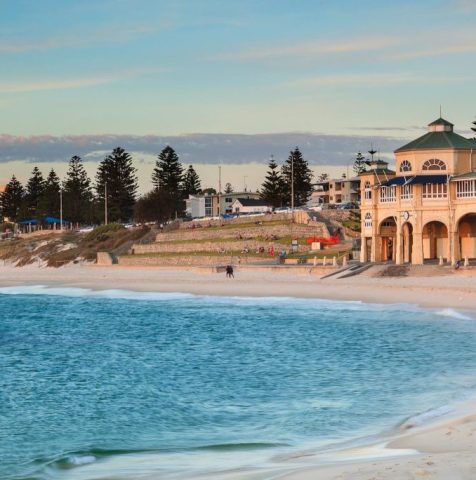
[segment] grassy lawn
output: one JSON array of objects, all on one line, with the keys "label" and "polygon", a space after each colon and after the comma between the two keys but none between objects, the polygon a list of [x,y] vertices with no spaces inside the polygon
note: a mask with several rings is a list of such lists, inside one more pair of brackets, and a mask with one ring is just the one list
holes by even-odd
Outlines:
[{"label": "grassy lawn", "polygon": [[[130,255],[130,254],[122,256],[128,258],[147,257],[145,258],[154,257],[203,257],[207,257],[209,256],[226,258],[227,257],[257,258],[273,260],[273,257],[268,256],[267,252],[259,253],[254,252],[244,253],[238,250],[234,250],[221,254],[217,252],[203,251],[196,251],[184,253],[170,252],[162,252],[146,253]],[[348,251],[322,251],[314,253],[288,253],[286,258],[305,258],[311,261],[315,256],[319,259],[326,257],[330,259],[335,256],[340,256]],[[276,252],[274,259],[277,259],[279,252]]]}]

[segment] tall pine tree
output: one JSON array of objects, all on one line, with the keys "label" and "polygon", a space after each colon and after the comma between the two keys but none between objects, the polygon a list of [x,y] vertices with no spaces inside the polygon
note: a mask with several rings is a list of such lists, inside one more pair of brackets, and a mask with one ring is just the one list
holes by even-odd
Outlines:
[{"label": "tall pine tree", "polygon": [[55,171],[51,169],[45,181],[44,191],[41,203],[41,210],[47,215],[55,217],[59,217],[60,213],[60,180]]},{"label": "tall pine tree", "polygon": [[15,222],[19,219],[23,204],[25,191],[22,185],[14,175],[6,186],[4,191],[1,195],[2,217],[10,221]]},{"label": "tall pine tree", "polygon": [[195,195],[201,193],[201,183],[198,175],[192,165],[189,166],[185,173],[183,177],[182,188],[182,194],[185,199],[189,197],[189,195]]},{"label": "tall pine tree", "polygon": [[122,148],[118,147],[100,163],[96,176],[96,189],[99,202],[104,206],[105,194],[107,190],[108,222],[129,221],[133,216],[134,207],[138,183],[135,166],[133,167],[131,155]]},{"label": "tall pine tree", "polygon": [[169,193],[176,194],[180,191],[180,187],[183,180],[183,167],[175,150],[171,147],[167,145],[161,152],[158,157],[152,176],[152,182],[155,188],[159,190],[163,190]]},{"label": "tall pine tree", "polygon": [[262,199],[270,203],[273,207],[277,207],[282,206],[283,200],[283,181],[279,171],[278,166],[275,161],[272,156],[268,165],[268,171],[265,177],[265,180],[262,185],[260,193]]},{"label": "tall pine tree", "polygon": [[40,219],[44,213],[41,208],[41,206],[45,189],[45,181],[40,170],[35,166],[29,179],[26,186],[26,193],[25,197],[26,207],[26,212],[29,218]]},{"label": "tall pine tree", "polygon": [[472,125],[471,130],[473,131],[474,135],[474,139],[476,140],[476,121],[473,121],[472,123],[473,127]]},{"label": "tall pine tree", "polygon": [[360,151],[359,151],[356,156],[353,167],[354,172],[358,175],[366,171],[366,162],[365,158]]},{"label": "tall pine tree", "polygon": [[294,151],[291,151],[289,156],[284,165],[282,166],[281,173],[283,180],[283,192],[286,205],[292,205],[291,196],[291,185],[293,182],[294,190],[294,207],[305,205],[309,199],[312,192],[312,179],[313,175],[308,165],[308,163],[303,157],[298,147],[296,147]]},{"label": "tall pine tree", "polygon": [[173,210],[176,216],[180,216],[184,213],[185,203],[183,199],[182,185],[183,181],[183,167],[175,150],[171,146],[166,146],[159,155],[152,176],[152,182],[155,189],[167,194],[173,204]]},{"label": "tall pine tree", "polygon": [[73,156],[70,161],[69,165],[63,185],[63,203],[64,219],[76,223],[90,222],[91,218],[92,205],[93,197],[91,187],[91,182],[79,156]]}]

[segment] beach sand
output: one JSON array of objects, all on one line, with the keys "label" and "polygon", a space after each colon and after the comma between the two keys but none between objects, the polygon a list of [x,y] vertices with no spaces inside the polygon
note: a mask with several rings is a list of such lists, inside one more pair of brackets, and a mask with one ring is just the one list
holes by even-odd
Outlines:
[{"label": "beach sand", "polygon": [[[210,269],[183,269],[83,266],[76,265],[53,269],[32,266],[20,268],[0,265],[0,287],[28,285],[42,285],[52,287],[75,287],[99,290],[118,289],[138,291],[175,292],[209,295],[313,298],[360,301],[371,303],[403,303],[452,312],[448,310],[467,310],[476,320],[476,270],[453,271],[444,275],[414,275],[406,277],[378,277],[363,275],[339,280],[331,279],[321,280],[319,272],[296,275],[289,269],[271,271],[263,269],[236,268],[234,280],[226,278],[224,273],[212,273]],[[307,454],[290,460],[290,467],[273,473],[273,478],[287,480],[368,480],[389,479],[394,480],[421,479],[476,480],[476,406],[468,403],[456,413],[424,426],[397,432],[383,444],[340,451],[331,464],[321,464],[318,454]],[[257,472],[239,478],[256,479],[263,477]],[[238,478],[227,475],[222,478]]]}]

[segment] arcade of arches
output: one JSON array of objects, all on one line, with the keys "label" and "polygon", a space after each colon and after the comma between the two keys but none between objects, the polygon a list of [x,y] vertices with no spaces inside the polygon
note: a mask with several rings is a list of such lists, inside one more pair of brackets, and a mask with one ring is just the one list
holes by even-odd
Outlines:
[{"label": "arcade of arches", "polygon": [[453,261],[461,259],[476,260],[476,213],[465,214],[457,223],[457,231],[453,234],[449,234],[447,225],[440,221],[429,221],[423,227],[420,234],[415,234],[415,229],[411,222],[403,222],[398,232],[398,230],[395,217],[388,217],[381,222],[378,228],[378,233],[374,244],[371,238],[364,238],[362,242],[365,242],[364,253],[366,260],[377,261],[394,261],[398,264],[407,263],[421,264],[427,261],[436,261],[441,258],[445,261]]}]

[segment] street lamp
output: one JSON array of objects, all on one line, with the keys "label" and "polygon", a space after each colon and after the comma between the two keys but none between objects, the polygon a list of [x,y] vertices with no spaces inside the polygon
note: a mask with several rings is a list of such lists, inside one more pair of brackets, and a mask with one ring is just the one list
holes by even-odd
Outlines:
[{"label": "street lamp", "polygon": [[61,185],[59,190],[60,198],[60,231],[63,231],[63,198]]}]

